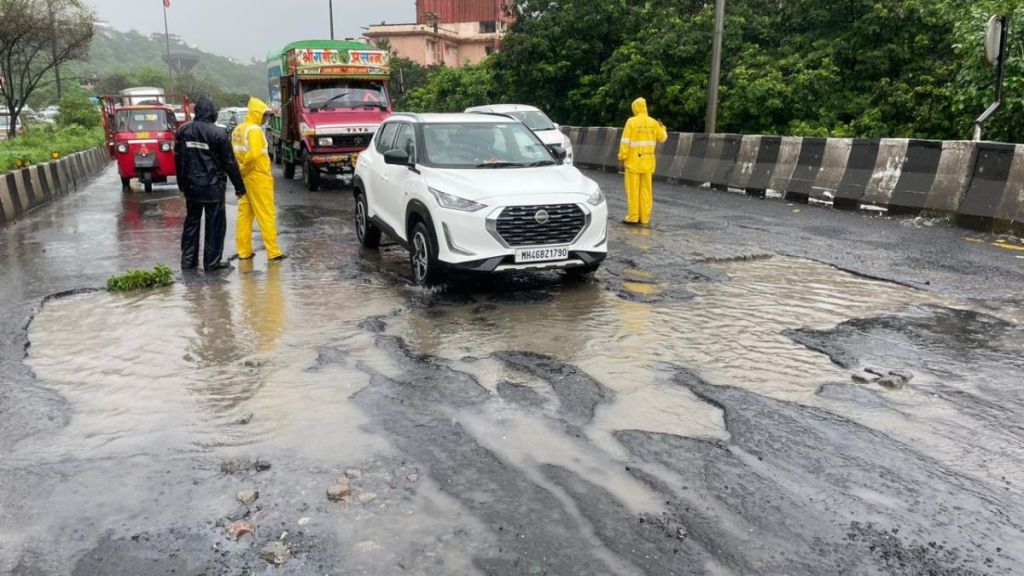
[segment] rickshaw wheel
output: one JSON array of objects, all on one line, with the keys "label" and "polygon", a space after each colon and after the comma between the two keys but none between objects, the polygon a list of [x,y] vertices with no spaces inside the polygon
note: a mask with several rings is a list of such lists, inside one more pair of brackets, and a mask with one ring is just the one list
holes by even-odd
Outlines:
[{"label": "rickshaw wheel", "polygon": [[122,190],[123,192],[127,192],[131,190],[131,178],[129,178],[121,177]]}]

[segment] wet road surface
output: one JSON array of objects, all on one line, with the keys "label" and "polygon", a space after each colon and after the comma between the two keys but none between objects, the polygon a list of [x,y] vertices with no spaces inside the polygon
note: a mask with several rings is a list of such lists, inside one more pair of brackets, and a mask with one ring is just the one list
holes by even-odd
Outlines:
[{"label": "wet road surface", "polygon": [[[224,274],[180,274],[171,288],[119,295],[98,291],[107,276],[129,268],[176,263],[183,206],[173,188],[123,194],[111,169],[86,190],[0,231],[0,575],[234,574],[1024,574],[1023,260],[988,236],[929,222],[853,214],[658,183],[652,229],[612,227],[609,261],[592,281],[571,281],[556,273],[486,279],[431,292],[410,287],[405,252],[394,246],[372,253],[357,248],[348,190],[302,191],[298,181],[278,184],[279,226],[288,261],[268,264],[264,253]],[[623,214],[619,176],[592,172],[612,201],[613,214]],[[275,540],[287,546],[292,557],[276,569],[260,558],[261,548]],[[249,521],[256,533],[231,541],[225,531],[233,521]],[[260,491],[247,507],[235,500],[242,490]],[[326,491],[342,486],[349,494],[331,501]]]}]

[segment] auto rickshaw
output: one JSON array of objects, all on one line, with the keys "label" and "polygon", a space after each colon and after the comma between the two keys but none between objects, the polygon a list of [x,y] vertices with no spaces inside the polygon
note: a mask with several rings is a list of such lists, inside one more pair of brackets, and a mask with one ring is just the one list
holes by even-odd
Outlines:
[{"label": "auto rickshaw", "polygon": [[[168,103],[162,91],[146,94],[133,92],[129,95],[127,90],[116,96],[104,96],[99,98],[104,110],[103,117],[108,149],[112,158],[117,162],[123,190],[128,192],[132,178],[138,178],[147,193],[152,191],[154,183],[164,183],[175,174],[174,143],[176,130],[181,123],[176,116],[175,107]],[[186,98],[182,98],[185,122],[191,120],[191,108]]]}]

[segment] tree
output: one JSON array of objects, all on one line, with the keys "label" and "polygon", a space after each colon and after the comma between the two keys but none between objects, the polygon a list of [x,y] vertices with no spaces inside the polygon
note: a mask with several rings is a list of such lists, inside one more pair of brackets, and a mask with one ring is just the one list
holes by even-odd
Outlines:
[{"label": "tree", "polygon": [[[81,0],[0,0],[0,93],[12,118],[18,117],[29,99],[45,79],[51,78],[56,68],[65,63],[86,58],[93,35],[95,16]],[[15,137],[15,122],[11,122],[9,137]]]},{"label": "tree", "polygon": [[62,128],[73,126],[79,126],[89,129],[100,127],[101,122],[101,116],[99,110],[95,105],[91,104],[88,98],[67,96],[60,101],[60,110],[56,119],[57,125]]}]

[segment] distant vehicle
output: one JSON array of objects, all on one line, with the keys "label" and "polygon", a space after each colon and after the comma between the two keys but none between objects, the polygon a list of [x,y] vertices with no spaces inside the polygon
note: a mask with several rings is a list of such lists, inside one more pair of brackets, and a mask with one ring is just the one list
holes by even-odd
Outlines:
[{"label": "distant vehicle", "polygon": [[244,122],[248,111],[247,108],[232,107],[223,109],[218,113],[216,124],[230,133],[240,124]]},{"label": "distant vehicle", "polygon": [[366,149],[379,124],[391,114],[392,106],[387,88],[390,72],[390,53],[360,42],[327,40],[306,40],[292,43],[268,55],[269,103],[273,113],[267,131],[271,156],[279,163],[284,163],[284,178],[294,178],[296,166],[302,164],[304,185],[310,190],[319,189],[322,174],[347,175],[353,172],[359,154]]},{"label": "distant vehicle", "polygon": [[134,87],[119,91],[122,106],[130,106],[160,104],[166,104],[164,89],[156,87]]},{"label": "distant vehicle", "polygon": [[[10,115],[8,111],[4,110],[0,112],[0,140],[5,140],[8,138],[9,134],[8,134],[11,123]],[[16,129],[19,134],[24,132],[24,126],[19,117],[16,125]]]},{"label": "distant vehicle", "polygon": [[500,114],[514,118],[522,122],[536,134],[548,147],[559,146],[566,151],[565,164],[573,164],[574,158],[574,152],[570,139],[559,130],[559,126],[550,120],[548,116],[537,107],[520,104],[497,104],[467,108],[464,112],[473,113]]},{"label": "distant vehicle", "polygon": [[[147,193],[152,191],[154,183],[166,182],[170,176],[175,176],[174,145],[175,131],[181,124],[172,105],[166,103],[167,99],[162,90],[146,94],[140,87],[123,91],[117,95],[99,97],[104,112],[103,119],[107,143],[112,158],[117,161],[123,190],[130,190],[130,181],[138,177]],[[186,121],[190,119],[188,98],[180,97]]]},{"label": "distant vehicle", "polygon": [[383,123],[370,146],[358,159],[354,180],[355,220],[358,239],[365,248],[378,248],[382,232],[408,248],[413,278],[417,285],[442,284],[448,271],[494,272],[562,269],[571,274],[588,274],[597,270],[607,253],[607,202],[598,184],[564,161],[564,151],[559,147],[549,148],[520,121],[499,115],[477,114],[398,114]]}]

